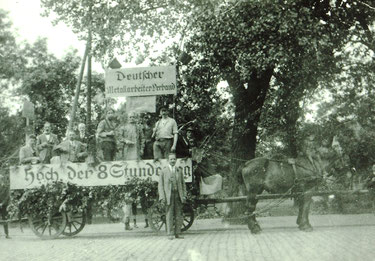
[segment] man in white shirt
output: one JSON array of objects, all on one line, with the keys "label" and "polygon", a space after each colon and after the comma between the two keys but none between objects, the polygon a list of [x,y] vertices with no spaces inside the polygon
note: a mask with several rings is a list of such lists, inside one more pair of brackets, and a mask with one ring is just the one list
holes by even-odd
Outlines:
[{"label": "man in white shirt", "polygon": [[168,112],[167,108],[161,108],[160,113],[162,118],[156,122],[155,127],[153,131],[152,137],[155,138],[155,143],[154,141],[153,148],[154,160],[165,159],[167,158],[170,152],[175,152],[177,143],[178,135],[177,122],[172,118],[168,117]]}]

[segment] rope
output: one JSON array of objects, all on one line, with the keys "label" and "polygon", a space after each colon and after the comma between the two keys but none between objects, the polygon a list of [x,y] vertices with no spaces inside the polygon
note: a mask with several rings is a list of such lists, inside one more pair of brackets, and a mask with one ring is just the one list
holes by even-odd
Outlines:
[{"label": "rope", "polygon": [[226,157],[216,153],[212,152],[209,154],[212,155],[215,157],[226,160],[227,161],[235,160],[243,162],[246,162],[250,160],[246,159],[241,159],[233,157]]},{"label": "rope", "polygon": [[209,175],[210,176],[215,175],[213,174],[205,168],[201,166],[196,167],[204,172],[204,173]]},{"label": "rope", "polygon": [[218,129],[218,127],[217,129],[216,127],[214,131],[211,135],[207,136],[206,137],[199,147],[200,148],[205,148],[206,146],[214,135],[215,135]]},{"label": "rope", "polygon": [[[293,164],[298,167],[306,170],[316,174],[320,174],[315,171],[305,167],[299,164],[295,163],[296,164]],[[288,162],[284,160],[269,159],[267,160],[272,161],[280,163],[285,163],[290,165],[294,165]]]}]

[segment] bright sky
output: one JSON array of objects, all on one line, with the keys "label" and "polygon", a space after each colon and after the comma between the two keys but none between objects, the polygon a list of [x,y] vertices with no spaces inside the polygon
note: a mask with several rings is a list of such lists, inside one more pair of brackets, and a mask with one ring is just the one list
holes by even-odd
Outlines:
[{"label": "bright sky", "polygon": [[[8,12],[8,16],[13,24],[14,33],[18,41],[25,41],[32,43],[39,37],[43,37],[47,38],[49,52],[59,58],[63,56],[69,48],[74,48],[78,50],[78,53],[82,58],[85,47],[85,42],[79,41],[71,29],[61,22],[55,26],[52,25],[50,18],[41,16],[42,10],[39,0],[0,0],[0,8]],[[20,97],[14,97],[10,90],[0,94],[0,98],[5,100],[6,103],[13,113],[21,108]],[[93,70],[101,73],[103,70],[101,66],[97,63],[93,62]]]},{"label": "bright sky", "polygon": [[58,57],[62,56],[68,48],[73,47],[79,50],[79,54],[83,55],[85,43],[84,42],[80,42],[70,29],[64,24],[59,23],[57,26],[53,26],[50,18],[41,17],[42,10],[39,0],[0,0],[0,8],[9,12],[9,17],[11,20],[16,33],[19,40],[26,40],[29,42],[34,42],[39,37],[46,37],[48,40],[48,45],[49,51]]}]

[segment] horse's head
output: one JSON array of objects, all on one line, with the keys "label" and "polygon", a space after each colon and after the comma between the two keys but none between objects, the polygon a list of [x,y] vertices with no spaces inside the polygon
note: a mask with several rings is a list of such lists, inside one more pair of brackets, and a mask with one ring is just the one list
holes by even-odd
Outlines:
[{"label": "horse's head", "polygon": [[354,168],[351,168],[349,157],[342,153],[341,146],[336,148],[336,150],[333,150],[329,157],[321,160],[324,162],[324,166],[323,179],[327,182],[334,183],[334,187],[341,186],[347,187],[350,185],[351,179],[355,170]]}]

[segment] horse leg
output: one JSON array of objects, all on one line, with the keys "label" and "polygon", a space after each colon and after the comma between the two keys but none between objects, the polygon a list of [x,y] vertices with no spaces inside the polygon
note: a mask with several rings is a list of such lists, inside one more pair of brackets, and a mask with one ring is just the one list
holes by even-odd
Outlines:
[{"label": "horse leg", "polygon": [[249,193],[248,197],[247,197],[248,215],[249,213],[248,222],[248,227],[250,230],[252,234],[257,234],[261,232],[261,229],[256,219],[256,215],[254,213],[258,199],[256,199],[256,193]]},{"label": "horse leg", "polygon": [[[311,195],[301,195],[301,199],[302,198],[299,210],[299,219],[300,217],[299,224],[299,228],[300,230],[309,232],[313,230],[313,229],[309,221],[309,212],[312,201],[312,199]],[[298,224],[298,219],[297,218],[297,222]]]},{"label": "horse leg", "polygon": [[296,222],[298,226],[300,226],[302,221],[303,205],[304,203],[303,196],[297,196],[296,198],[295,196],[295,201],[298,206],[298,213],[297,220]]}]

